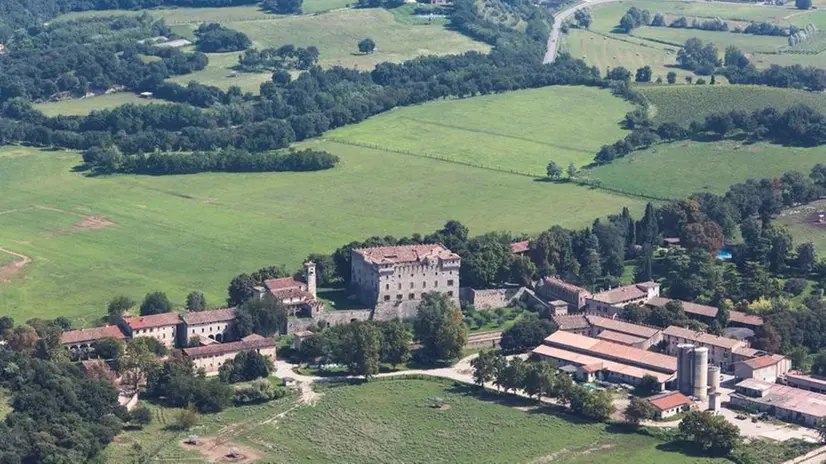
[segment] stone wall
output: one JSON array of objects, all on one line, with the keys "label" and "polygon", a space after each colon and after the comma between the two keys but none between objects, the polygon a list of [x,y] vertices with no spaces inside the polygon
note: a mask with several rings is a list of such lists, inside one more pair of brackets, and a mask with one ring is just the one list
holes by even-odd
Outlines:
[{"label": "stone wall", "polygon": [[325,322],[330,326],[340,325],[349,323],[354,320],[362,321],[371,319],[372,310],[366,309],[362,310],[330,311],[314,314],[314,317],[298,318],[292,318],[287,320],[287,335],[292,334],[298,331],[307,330],[315,330],[319,322]]},{"label": "stone wall", "polygon": [[463,288],[460,294],[462,298],[462,305],[473,305],[476,309],[481,311],[499,308],[507,307],[514,302],[521,299],[526,287],[507,288],[480,290],[475,290],[471,288]]}]

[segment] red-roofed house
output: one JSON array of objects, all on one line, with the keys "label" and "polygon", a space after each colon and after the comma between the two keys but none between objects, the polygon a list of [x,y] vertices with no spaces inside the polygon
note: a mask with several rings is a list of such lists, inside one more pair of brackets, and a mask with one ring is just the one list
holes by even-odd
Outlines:
[{"label": "red-roofed house", "polygon": [[154,338],[166,346],[172,349],[176,344],[176,338],[178,335],[178,326],[182,322],[180,314],[171,312],[159,314],[143,316],[127,316],[122,319],[122,326],[129,337],[133,338],[142,337],[150,337]]},{"label": "red-roofed house", "polygon": [[735,363],[734,368],[734,372],[736,377],[744,379],[757,379],[773,383],[779,378],[785,375],[793,367],[790,359],[784,356],[775,354],[756,357]]},{"label": "red-roofed house", "polygon": [[253,334],[244,338],[240,341],[221,344],[217,343],[206,346],[190,347],[182,349],[181,352],[184,356],[192,360],[197,369],[202,368],[208,373],[217,372],[220,367],[228,360],[232,359],[239,353],[243,351],[256,351],[262,355],[269,358],[275,363],[276,353],[276,344],[274,340],[270,338],[266,338],[256,334]]},{"label": "red-roofed house", "polygon": [[662,419],[667,418],[690,409],[693,404],[692,400],[679,392],[667,392],[648,398],[647,401],[653,406],[656,411],[656,419]]},{"label": "red-roofed house", "polygon": [[307,308],[314,310],[318,309],[316,277],[316,265],[312,262],[308,262],[304,264],[304,281],[299,281],[292,277],[278,278],[265,280],[262,287],[256,287],[256,296],[262,298],[264,294],[268,294],[281,301],[285,306],[289,315],[294,316],[302,309]]},{"label": "red-roofed house", "polygon": [[529,250],[529,241],[528,240],[516,242],[510,244],[511,253],[515,255],[526,255]]},{"label": "red-roofed house", "polygon": [[644,282],[631,285],[623,286],[598,293],[586,299],[586,307],[589,312],[610,316],[620,313],[624,307],[630,304],[644,304],[653,298],[659,297],[660,293],[660,284],[653,282]]},{"label": "red-roofed house", "polygon": [[221,309],[198,312],[191,312],[187,313],[182,316],[183,322],[182,332],[187,340],[197,337],[202,340],[208,339],[220,342],[228,341],[233,338],[233,329],[235,318],[235,308],[225,308]]},{"label": "red-roofed house", "polygon": [[125,340],[126,336],[117,326],[108,325],[89,329],[72,330],[61,333],[60,340],[60,344],[68,349],[72,359],[76,359],[85,358],[92,354],[94,350],[93,346],[95,342],[108,338],[120,340]]}]

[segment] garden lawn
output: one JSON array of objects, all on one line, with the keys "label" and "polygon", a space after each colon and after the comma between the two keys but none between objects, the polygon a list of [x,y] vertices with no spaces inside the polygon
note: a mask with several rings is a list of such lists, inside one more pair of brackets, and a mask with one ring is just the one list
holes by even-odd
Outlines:
[{"label": "garden lawn", "polygon": [[604,186],[621,189],[625,191],[667,198],[680,199],[699,192],[725,193],[731,185],[752,178],[758,179],[779,176],[788,171],[797,170],[807,175],[814,165],[826,159],[826,147],[800,148],[760,143],[749,145],[734,141],[708,142],[683,141],[659,145],[647,150],[635,152],[610,164],[588,171],[588,177],[600,180]]},{"label": "garden lawn", "polygon": [[618,124],[633,106],[605,90],[589,87],[552,86],[539,89],[524,90],[459,100],[443,100],[412,107],[400,108],[353,126],[344,127],[328,133],[327,138],[390,150],[407,152],[474,165],[544,177],[548,162],[554,160],[564,171],[571,162],[578,167],[592,163],[595,154],[603,144],[611,143],[627,134]]},{"label": "garden lawn", "polygon": [[[350,241],[391,234],[397,236],[431,232],[453,218],[469,226],[472,234],[504,229],[537,233],[557,223],[571,228],[589,225],[595,218],[620,211],[626,205],[639,214],[643,202],[574,185],[536,182],[531,178],[440,161],[328,142],[305,144],[337,154],[342,162],[332,170],[302,173],[204,174],[176,176],[109,176],[89,178],[71,170],[81,162],[79,154],[59,151],[48,152],[8,147],[0,150],[0,213],[0,246],[34,259],[7,283],[0,283],[0,313],[24,321],[32,317],[68,316],[75,325],[88,325],[105,313],[106,302],[119,293],[140,301],[148,291],[166,291],[174,304],[182,305],[188,291],[202,290],[211,306],[223,306],[229,281],[236,275],[270,265],[283,265],[296,270],[310,252],[328,253]],[[105,217],[112,224],[89,217]]]},{"label": "garden lawn", "polygon": [[[548,462],[563,464],[582,463],[693,464],[727,463],[722,459],[705,459],[662,450],[663,443],[654,437],[636,433],[616,433],[604,424],[590,424],[560,416],[549,410],[533,408],[535,402],[507,396],[489,395],[477,398],[472,387],[434,380],[397,379],[393,380],[376,380],[360,385],[314,386],[323,395],[314,406],[300,407],[275,420],[268,420],[290,400],[278,400],[269,412],[260,411],[264,406],[244,408],[248,414],[243,416],[232,410],[213,416],[202,416],[202,425],[192,431],[205,440],[217,433],[226,441],[256,449],[266,462],[346,462],[351,464],[393,462],[463,463]],[[107,453],[110,462],[125,458],[133,437],[158,453],[156,459],[167,461],[185,458],[178,443],[187,433],[161,431],[153,424],[147,432],[130,432],[123,434]],[[440,409],[431,407],[435,398],[441,398],[446,406]],[[527,412],[515,407],[531,407]]]},{"label": "garden lawn", "polygon": [[759,86],[729,85],[699,85],[689,86],[647,85],[637,87],[637,90],[644,94],[655,107],[654,123],[658,124],[672,122],[687,126],[690,121],[703,121],[708,114],[738,110],[750,112],[768,107],[773,107],[781,111],[797,104],[805,103],[826,114],[826,94],[796,90]]},{"label": "garden lawn", "polygon": [[100,110],[109,109],[126,104],[141,104],[158,103],[159,100],[148,99],[142,98],[133,93],[127,92],[122,92],[83,98],[69,99],[56,102],[39,103],[34,105],[34,108],[42,112],[47,116],[55,116],[59,115],[68,116],[83,116],[87,115],[93,111]]}]

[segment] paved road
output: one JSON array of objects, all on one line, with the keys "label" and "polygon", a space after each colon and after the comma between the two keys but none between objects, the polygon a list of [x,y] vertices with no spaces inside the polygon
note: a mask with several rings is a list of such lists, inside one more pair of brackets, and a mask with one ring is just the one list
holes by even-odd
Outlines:
[{"label": "paved road", "polygon": [[554,23],[549,37],[546,54],[542,63],[551,63],[555,60],[559,46],[559,41],[561,34],[561,28],[564,22],[573,15],[576,11],[596,5],[618,1],[621,0],[584,0],[584,2],[576,5],[566,10],[561,11],[555,15]]}]

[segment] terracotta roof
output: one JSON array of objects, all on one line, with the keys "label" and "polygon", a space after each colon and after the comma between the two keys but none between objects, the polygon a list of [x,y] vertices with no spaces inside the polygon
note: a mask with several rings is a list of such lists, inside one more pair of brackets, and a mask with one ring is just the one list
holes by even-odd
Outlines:
[{"label": "terracotta roof", "polygon": [[183,315],[182,318],[186,323],[191,325],[215,323],[233,320],[235,319],[235,308],[226,308],[222,309],[197,312],[189,312]]},{"label": "terracotta roof", "polygon": [[670,326],[663,331],[663,335],[682,338],[689,341],[712,346],[728,349],[733,349],[739,346],[743,346],[744,342],[738,340],[706,333],[702,332],[696,332],[692,330],[675,326]]},{"label": "terracotta roof", "polygon": [[252,338],[246,337],[242,341],[204,346],[183,348],[181,351],[185,356],[192,357],[198,357],[213,356],[236,352],[246,351],[250,350],[275,347],[276,345],[275,341],[269,338]]},{"label": "terracotta roof", "polygon": [[656,378],[661,382],[667,382],[675,378],[675,373],[669,374],[607,360],[600,359],[595,357],[559,348],[544,345],[541,345],[533,350],[535,354],[561,360],[567,363],[579,366],[602,364],[602,370],[614,373],[620,374],[639,379],[641,379],[646,375],[650,375]]},{"label": "terracotta roof", "polygon": [[626,321],[614,319],[593,315],[585,315],[587,321],[593,326],[610,330],[616,332],[628,334],[646,339],[655,336],[661,329],[654,328],[632,323]]},{"label": "terracotta roof", "polygon": [[572,284],[566,282],[560,279],[553,277],[544,277],[544,283],[560,287],[569,291],[574,292],[589,293],[585,289]]},{"label": "terracotta roof", "polygon": [[729,318],[729,322],[737,323],[745,325],[756,326],[762,326],[764,322],[763,318],[756,315],[752,315],[737,311],[730,311]]},{"label": "terracotta roof", "polygon": [[297,288],[286,288],[288,289],[274,290],[269,292],[275,297],[283,300],[299,298],[302,302],[313,299],[313,295],[307,291]]},{"label": "terracotta roof", "polygon": [[590,328],[590,325],[584,315],[578,314],[576,315],[563,315],[553,316],[554,321],[560,330],[574,330]]},{"label": "terracotta roof", "polygon": [[284,278],[268,279],[264,281],[264,286],[272,292],[278,290],[283,289],[294,288],[298,287],[299,288],[304,286],[304,283],[298,281],[291,277],[286,277]]},{"label": "terracotta roof", "polygon": [[598,301],[610,304],[624,303],[625,302],[648,297],[648,288],[654,288],[660,284],[652,282],[645,282],[636,284],[620,287],[595,294],[592,298]]},{"label": "terracotta roof", "polygon": [[692,400],[679,392],[669,392],[652,397],[647,400],[653,406],[660,411],[666,411],[677,407],[694,404]]},{"label": "terracotta roof", "polygon": [[677,371],[677,358],[670,356],[620,344],[563,331],[558,331],[548,336],[544,341],[545,345],[558,347],[562,349],[581,352],[589,356],[604,359],[608,359],[622,363],[637,365],[649,369],[673,372]]},{"label": "terracotta roof", "polygon": [[116,326],[109,325],[109,326],[98,327],[89,329],[72,330],[63,332],[60,337],[60,344],[73,344],[83,342],[89,342],[99,340],[106,338],[113,338],[121,340],[126,338],[122,331]]},{"label": "terracotta roof", "polygon": [[181,316],[177,313],[171,312],[169,313],[165,313],[145,316],[123,317],[124,323],[134,330],[139,329],[176,325],[181,322]]},{"label": "terracotta roof", "polygon": [[770,355],[766,355],[750,359],[744,361],[742,362],[752,369],[758,369],[776,365],[780,362],[787,358],[783,357],[785,356],[774,354]]},{"label": "terracotta roof", "polygon": [[420,262],[435,259],[459,259],[459,256],[439,244],[427,244],[425,245],[391,246],[356,249],[352,251],[362,256],[365,262],[376,264],[394,264]]},{"label": "terracotta roof", "polygon": [[751,358],[756,357],[761,355],[761,353],[766,353],[761,350],[749,347],[742,347],[734,349],[733,353],[741,356]]},{"label": "terracotta roof", "polygon": [[510,244],[511,253],[515,254],[524,253],[529,251],[529,244],[530,242],[526,240],[526,241],[515,242]]},{"label": "terracotta roof", "polygon": [[581,367],[582,370],[587,373],[592,373],[597,372],[603,370],[604,366],[604,362],[599,362],[587,365]]},{"label": "terracotta roof", "polygon": [[643,342],[645,342],[646,338],[642,338],[609,330],[602,330],[597,336],[597,338],[606,340],[618,343],[625,345],[631,345]]},{"label": "terracotta roof", "polygon": [[301,337],[305,337],[310,336],[314,334],[314,332],[307,330],[300,330],[302,331],[297,331],[293,333],[294,336]]}]

